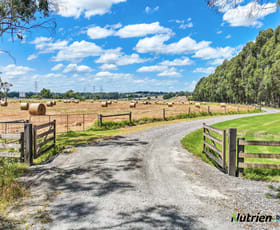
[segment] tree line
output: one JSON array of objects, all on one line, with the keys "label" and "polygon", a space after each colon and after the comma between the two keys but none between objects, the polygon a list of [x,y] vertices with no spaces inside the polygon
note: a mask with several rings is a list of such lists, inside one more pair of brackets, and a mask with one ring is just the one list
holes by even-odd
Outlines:
[{"label": "tree line", "polygon": [[[64,93],[55,93],[50,91],[52,90],[44,88],[38,93],[30,92],[26,93],[25,97],[28,98],[32,98],[37,99],[35,98],[56,99],[76,99],[83,100],[92,99],[96,100],[101,99],[124,99],[124,98],[132,100],[133,99],[140,98],[144,97],[150,99],[153,97],[158,98],[158,97],[163,95],[163,98],[166,99],[177,96],[187,96],[191,95],[191,93],[182,91],[173,93],[161,92],[157,92],[141,91],[130,93],[108,92],[91,93],[89,92],[76,92],[72,90],[69,90]],[[10,92],[7,94],[9,98],[19,98],[19,92]]]},{"label": "tree line", "polygon": [[193,95],[194,100],[205,101],[230,102],[239,103],[247,103],[251,104],[256,103],[264,103],[267,105],[271,105],[280,107],[280,25],[275,30],[269,29],[260,31],[255,41],[249,42],[245,45],[240,53],[229,61],[225,60],[222,65],[218,66],[213,74],[212,74],[207,77],[202,77],[196,86]]}]

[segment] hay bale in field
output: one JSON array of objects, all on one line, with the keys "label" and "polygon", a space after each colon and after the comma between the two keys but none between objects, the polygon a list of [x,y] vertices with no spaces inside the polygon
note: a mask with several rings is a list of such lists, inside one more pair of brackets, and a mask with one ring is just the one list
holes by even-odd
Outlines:
[{"label": "hay bale in field", "polygon": [[30,104],[29,109],[29,113],[32,115],[45,115],[46,113],[46,106],[44,104],[40,103],[33,103],[35,104]]},{"label": "hay bale in field", "polygon": [[23,110],[28,110],[29,108],[29,103],[21,103],[20,105],[20,109]]},{"label": "hay bale in field", "polygon": [[221,103],[220,105],[222,108],[226,107],[226,104],[225,103]]},{"label": "hay bale in field", "polygon": [[116,100],[113,101],[114,103],[118,103],[118,101]]},{"label": "hay bale in field", "polygon": [[168,105],[168,107],[173,107],[173,102],[170,102],[166,105]]},{"label": "hay bale in field", "polygon": [[106,102],[108,103],[106,104],[111,105],[112,103],[112,101],[110,100]]},{"label": "hay bale in field", "polygon": [[101,107],[108,107],[108,105],[107,101],[105,102],[101,102]]},{"label": "hay bale in field", "polygon": [[53,106],[53,102],[51,101],[49,101],[46,103],[47,107],[52,107]]},{"label": "hay bale in field", "polygon": [[190,106],[191,105],[195,103],[192,101],[189,102]]},{"label": "hay bale in field", "polygon": [[2,107],[4,107],[8,106],[8,102],[6,101],[1,101],[1,103],[0,103]]},{"label": "hay bale in field", "polygon": [[54,99],[52,102],[53,105],[56,105],[56,101]]},{"label": "hay bale in field", "polygon": [[148,105],[150,103],[148,101],[144,101],[143,103],[144,105]]},{"label": "hay bale in field", "polygon": [[73,103],[78,104],[81,102],[78,100],[74,100]]},{"label": "hay bale in field", "polygon": [[195,107],[198,108],[200,108],[200,103],[195,103]]},{"label": "hay bale in field", "polygon": [[131,108],[135,108],[136,107],[136,103],[131,102],[129,106]]}]

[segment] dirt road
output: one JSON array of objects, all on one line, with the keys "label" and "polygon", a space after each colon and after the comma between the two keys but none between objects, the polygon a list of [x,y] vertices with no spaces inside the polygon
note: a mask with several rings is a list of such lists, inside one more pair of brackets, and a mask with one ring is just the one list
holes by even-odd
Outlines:
[{"label": "dirt road", "polygon": [[48,194],[50,201],[47,208],[51,219],[45,224],[36,224],[31,228],[38,229],[43,226],[47,229],[194,229],[238,229],[251,226],[231,222],[232,213],[243,212],[247,213],[264,212],[268,214],[280,214],[279,204],[272,199],[266,199],[265,195],[269,190],[266,183],[250,181],[226,175],[187,152],[180,144],[180,140],[188,133],[201,127],[202,123],[212,124],[218,122],[251,115],[234,115],[180,123],[159,127],[96,143],[91,146],[79,147],[74,154],[62,154],[49,164],[35,168],[36,176],[32,179],[34,183],[33,190],[38,194]]}]

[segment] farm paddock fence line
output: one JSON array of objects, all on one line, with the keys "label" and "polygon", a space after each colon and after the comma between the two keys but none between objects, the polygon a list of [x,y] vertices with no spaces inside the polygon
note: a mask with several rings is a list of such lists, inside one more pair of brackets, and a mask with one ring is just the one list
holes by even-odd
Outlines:
[{"label": "farm paddock fence line", "polygon": [[[27,163],[32,166],[33,162],[33,159],[36,159],[44,153],[50,150],[56,146],[56,121],[54,121],[39,125],[34,126],[30,123],[24,123],[24,131],[16,134],[0,134],[0,150],[4,149],[5,152],[0,152],[0,157],[9,158],[19,158],[23,162]],[[12,142],[7,142],[7,140],[12,140]],[[49,137],[50,133],[53,136]],[[14,143],[18,141],[20,143]]]},{"label": "farm paddock fence line", "polygon": [[[237,138],[237,129],[233,128],[229,128],[227,133],[226,130],[217,129],[203,123],[203,151],[210,159],[214,161],[227,173],[232,176],[238,176],[243,173],[245,168],[258,169],[273,169],[280,170],[280,163],[271,164],[269,163],[255,163],[245,162],[246,159],[280,159],[280,154],[276,153],[259,153],[245,152],[245,146],[263,146],[280,147],[280,141],[251,140],[246,140],[242,137]],[[208,131],[211,131],[216,134],[222,135],[222,140],[213,135]],[[226,148],[226,136],[228,141],[228,148]],[[226,159],[228,159],[228,168],[226,168]],[[219,150],[216,144],[218,144],[221,146]],[[226,150],[229,153],[226,156]],[[206,149],[209,148],[210,150]]]},{"label": "farm paddock fence line", "polygon": [[246,141],[245,138],[238,138],[237,143],[237,150],[238,148],[237,155],[237,161],[238,175],[243,173],[244,169],[244,168],[263,169],[276,169],[280,170],[280,164],[275,164],[255,163],[245,163],[245,159],[280,159],[280,154],[270,153],[251,153],[245,152],[245,146],[272,146],[276,147],[276,146],[280,147],[280,141],[266,141],[256,140]]}]

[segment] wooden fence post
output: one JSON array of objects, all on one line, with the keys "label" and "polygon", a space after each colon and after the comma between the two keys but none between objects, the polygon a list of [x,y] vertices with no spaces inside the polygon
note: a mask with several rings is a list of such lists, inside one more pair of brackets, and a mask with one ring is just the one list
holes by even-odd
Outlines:
[{"label": "wooden fence post", "polygon": [[54,134],[53,132],[54,138],[54,145],[56,145],[56,120],[54,120]]},{"label": "wooden fence post", "polygon": [[238,177],[241,173],[242,176],[244,169],[242,168],[239,169],[239,163],[243,163],[244,162],[244,158],[239,158],[240,153],[243,152],[244,152],[245,146],[243,145],[239,145],[239,140],[245,140],[245,138],[238,138],[237,141],[237,175]]},{"label": "wooden fence post", "polygon": [[102,126],[102,114],[98,114],[98,124],[101,128]]},{"label": "wooden fence post", "polygon": [[228,133],[228,172],[230,176],[236,176],[236,144],[237,130],[234,128],[229,128]]},{"label": "wooden fence post", "polygon": [[222,141],[222,149],[223,163],[223,168],[226,172],[226,130],[223,130]]},{"label": "wooden fence post", "polygon": [[129,123],[132,124],[132,112],[130,112],[129,115]]},{"label": "wooden fence post", "polygon": [[208,106],[208,113],[210,113],[210,106]]},{"label": "wooden fence post", "polygon": [[67,129],[67,133],[69,130],[69,115],[67,113],[66,118],[66,119],[67,125],[66,123]]},{"label": "wooden fence post", "polygon": [[83,131],[85,131],[85,114],[83,114]]},{"label": "wooden fence post", "polygon": [[163,120],[166,120],[165,111],[165,107],[163,110]]},{"label": "wooden fence post", "polygon": [[226,114],[226,105],[224,108],[224,114]]},{"label": "wooden fence post", "polygon": [[239,105],[237,105],[237,112],[239,112]]},{"label": "wooden fence post", "polygon": [[20,141],[21,149],[20,147],[21,151],[21,155],[20,160],[22,162],[24,162],[25,158],[24,152],[25,152],[24,148],[25,150],[24,136],[24,132],[21,132],[20,135]]},{"label": "wooden fence post", "polygon": [[191,108],[189,106],[188,110],[188,114],[192,113],[191,112]]},{"label": "wooden fence post", "polygon": [[24,162],[29,164],[30,165],[34,164],[33,163],[33,133],[32,124],[28,123],[26,124],[24,124],[24,142],[25,147]]},{"label": "wooden fence post", "polygon": [[206,136],[205,138],[204,133],[206,133],[205,128],[204,127],[205,123],[203,123],[203,153],[205,153],[205,146]]}]

